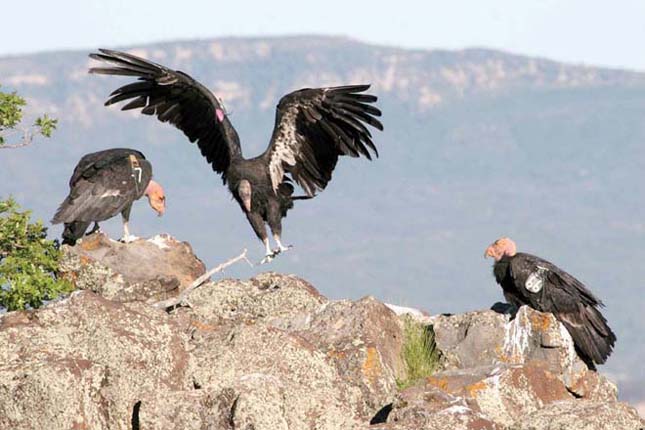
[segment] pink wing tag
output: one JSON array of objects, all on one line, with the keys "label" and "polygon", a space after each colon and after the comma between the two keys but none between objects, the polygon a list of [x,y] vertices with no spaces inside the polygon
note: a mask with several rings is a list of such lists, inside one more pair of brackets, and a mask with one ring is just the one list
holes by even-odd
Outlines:
[{"label": "pink wing tag", "polygon": [[216,109],[216,116],[219,122],[222,122],[224,118],[225,114],[224,113],[221,109]]}]

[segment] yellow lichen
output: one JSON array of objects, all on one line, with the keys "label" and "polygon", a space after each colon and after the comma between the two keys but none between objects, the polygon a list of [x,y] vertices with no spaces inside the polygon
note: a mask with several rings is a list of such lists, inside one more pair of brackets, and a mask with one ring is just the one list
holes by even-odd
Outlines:
[{"label": "yellow lichen", "polygon": [[547,331],[550,327],[551,318],[550,320],[550,314],[532,313],[530,317],[532,328],[537,329],[543,332]]},{"label": "yellow lichen", "polygon": [[431,385],[436,387],[444,391],[448,392],[448,380],[444,378],[438,378],[431,376],[426,377],[426,382]]},{"label": "yellow lichen", "polygon": [[217,329],[217,327],[213,325],[207,324],[194,320],[192,321],[191,322],[191,326],[197,328],[198,330],[205,331],[213,331]]},{"label": "yellow lichen", "polygon": [[371,346],[367,348],[366,354],[366,358],[362,366],[362,371],[365,376],[369,379],[371,383],[375,383],[377,379],[381,374],[381,366],[377,351],[375,347]]},{"label": "yellow lichen", "polygon": [[466,385],[465,389],[471,397],[475,398],[479,392],[487,388],[487,384],[483,381],[479,381],[475,383],[467,386]]}]

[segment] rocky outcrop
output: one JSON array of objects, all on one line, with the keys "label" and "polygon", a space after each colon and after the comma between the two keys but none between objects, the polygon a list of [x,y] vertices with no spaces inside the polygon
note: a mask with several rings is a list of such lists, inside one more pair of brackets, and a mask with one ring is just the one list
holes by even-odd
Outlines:
[{"label": "rocky outcrop", "polygon": [[147,240],[140,239],[128,244],[115,241],[102,233],[96,233],[82,238],[75,247],[63,246],[63,257],[60,267],[61,275],[72,281],[77,289],[85,289],[93,291],[108,299],[118,301],[157,301],[175,296],[206,271],[203,264],[193,253],[189,243],[178,241],[167,235],[159,235]]},{"label": "rocky outcrop", "polygon": [[[266,272],[248,280],[227,279],[202,285],[185,298],[190,307],[179,307],[168,313],[149,303],[176,294],[205,270],[187,245],[165,236],[124,245],[94,234],[73,248],[66,248],[64,271],[82,290],[38,310],[7,313],[0,320],[0,429],[286,429],[506,429],[527,429],[596,428],[603,422],[612,422],[613,428],[636,429],[643,424],[631,407],[616,401],[616,388],[601,375],[580,366],[569,336],[552,317],[523,307],[512,320],[509,315],[490,311],[434,316],[407,310],[403,313],[431,326],[442,359],[438,371],[401,391],[397,384],[407,378],[403,357],[404,322],[392,309],[370,296],[356,301],[329,301],[307,282],[294,276]],[[168,288],[158,279],[175,279],[176,288]]]},{"label": "rocky outcrop", "polygon": [[615,430],[636,429],[640,430],[644,428],[644,422],[638,415],[635,409],[623,403],[602,402],[585,400],[561,402],[554,403],[534,413],[520,419],[515,425],[511,426],[508,430],[559,430],[564,429],[587,430]]},{"label": "rocky outcrop", "polygon": [[135,404],[145,392],[181,390],[190,387],[186,374],[189,359],[182,327],[177,320],[148,306],[113,302],[88,291],[75,293],[68,299],[36,311],[11,312],[0,318],[0,387],[0,429],[102,429],[112,425],[116,428],[128,428]]},{"label": "rocky outcrop", "polygon": [[432,317],[428,321],[433,327],[438,348],[442,351],[444,369],[463,369],[501,365],[514,366],[537,363],[559,378],[566,388],[575,396],[600,400],[616,400],[616,388],[607,379],[595,372],[588,371],[587,367],[577,355],[571,338],[564,326],[559,323],[552,314],[541,313],[525,306],[519,309],[512,319],[508,313],[500,313],[496,311],[474,312],[457,315]]},{"label": "rocky outcrop", "polygon": [[[572,340],[565,328],[550,314],[545,314],[523,306],[513,317],[508,313],[490,310],[456,315],[443,315],[418,318],[432,327],[436,345],[441,354],[442,369],[427,378],[418,385],[402,391],[394,403],[383,428],[394,429],[412,428],[419,429],[451,428],[456,429],[504,428],[541,429],[578,429],[573,416],[585,414],[588,408],[602,406],[601,413],[627,424],[626,429],[640,429],[641,423],[634,409],[617,401],[617,388],[601,374],[589,370],[576,355]],[[557,423],[570,423],[556,426],[546,418],[550,413],[561,415]],[[603,420],[591,420],[593,424]]]},{"label": "rocky outcrop", "polygon": [[[221,327],[217,331],[218,335],[237,337],[249,333],[249,339],[266,337],[266,347],[273,344],[272,339],[277,341],[274,352],[262,351],[277,361],[281,347],[295,339],[297,344],[322,355],[327,366],[331,366],[339,379],[333,383],[344,386],[352,393],[342,402],[351,402],[354,413],[363,418],[371,418],[383,405],[392,401],[396,392],[396,380],[405,376],[401,359],[402,326],[397,316],[383,304],[369,297],[356,301],[329,301],[312,286],[300,278],[272,273],[265,273],[246,281],[224,279],[215,285],[194,290],[186,300],[193,305],[191,309],[180,309],[178,314],[187,316],[196,323],[194,336],[201,337],[205,335],[217,344],[222,340],[206,334],[210,329],[202,330],[204,324],[208,327]],[[251,360],[263,343],[256,344],[237,344],[247,349],[236,351],[232,359],[244,362]],[[306,379],[294,380],[292,384],[308,386]],[[203,359],[221,361],[219,357],[208,355]],[[246,330],[240,331],[239,323],[245,323]],[[204,362],[196,367],[209,367],[209,363]]]}]

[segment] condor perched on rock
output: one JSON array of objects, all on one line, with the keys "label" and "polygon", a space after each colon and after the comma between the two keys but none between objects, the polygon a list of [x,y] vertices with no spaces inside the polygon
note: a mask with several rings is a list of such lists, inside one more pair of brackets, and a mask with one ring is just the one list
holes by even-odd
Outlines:
[{"label": "condor perched on rock", "polygon": [[85,232],[91,223],[95,223],[92,233],[99,229],[98,222],[106,220],[122,213],[124,234],[121,240],[128,243],[137,238],[129,233],[128,224],[131,208],[134,201],[146,195],[152,208],[161,216],[165,210],[165,198],[163,188],[152,179],[152,167],[141,152],[130,149],[110,149],[85,155],[78,163],[69,182],[70,192],[58,209],[52,221],[53,224],[64,223],[63,243],[73,245]]},{"label": "condor perched on rock", "polygon": [[[160,121],[170,123],[182,131],[191,142],[195,142],[214,171],[220,174],[260,240],[264,243],[266,252],[265,263],[287,248],[281,242],[281,221],[296,199],[312,197],[327,186],[340,155],[371,158],[370,150],[378,155],[366,124],[382,131],[382,124],[374,117],[381,115],[381,111],[369,104],[377,100],[376,96],[364,93],[370,85],[358,85],[298,90],[283,96],[277,106],[275,125],[269,146],[263,154],[251,159],[243,158],[238,136],[230,121],[223,105],[209,90],[186,74],[126,53],[102,49],[99,53],[91,54],[90,58],[109,63],[110,67],[91,68],[90,73],[138,77],[137,81],[122,87],[113,92],[105,105],[129,100],[122,110],[140,109],[143,114],[156,116]],[[264,223],[270,225],[277,248],[272,252]],[[294,197],[291,179],[304,189],[306,196]]]},{"label": "condor perched on rock", "polygon": [[579,355],[590,368],[594,369],[596,364],[604,363],[612,351],[616,338],[598,308],[604,306],[581,282],[561,269],[549,262],[533,255],[516,252],[516,244],[510,238],[500,238],[486,249],[485,256],[495,258],[494,273],[497,283],[502,287],[504,296],[508,302],[516,306],[527,305],[539,311],[552,313],[567,329],[573,340]]}]

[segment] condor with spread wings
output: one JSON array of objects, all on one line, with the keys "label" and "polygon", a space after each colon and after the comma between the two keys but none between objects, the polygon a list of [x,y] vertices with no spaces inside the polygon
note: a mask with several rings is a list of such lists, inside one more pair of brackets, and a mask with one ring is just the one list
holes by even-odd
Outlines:
[{"label": "condor with spread wings", "polygon": [[497,240],[486,249],[485,256],[495,258],[494,273],[497,283],[502,287],[505,298],[516,307],[527,305],[539,311],[552,313],[566,328],[570,334],[580,357],[593,370],[596,364],[604,363],[612,351],[616,338],[599,309],[604,304],[577,279],[553,264],[539,257],[529,254],[516,252],[516,245],[511,239],[504,237]]},{"label": "condor with spread wings", "polygon": [[[382,130],[384,126],[376,119],[382,112],[371,104],[377,101],[377,96],[365,93],[370,85],[357,85],[299,90],[283,96],[277,107],[275,126],[269,146],[263,154],[251,159],[243,159],[239,138],[228,117],[224,106],[209,90],[186,74],[124,52],[102,49],[89,57],[109,64],[108,67],[92,67],[89,73],[137,77],[136,82],[123,86],[112,93],[105,105],[127,101],[122,110],[141,109],[141,113],[156,116],[160,121],[170,123],[182,131],[191,142],[196,142],[202,154],[211,165],[213,170],[220,174],[260,240],[264,243],[266,252],[265,261],[270,261],[275,255],[288,249],[281,242],[281,222],[296,199],[310,198],[327,186],[340,155],[371,158],[371,153],[378,155],[367,125]],[[271,250],[264,223],[270,227],[277,246],[275,250]],[[293,181],[303,188],[307,196],[294,197]]]}]

